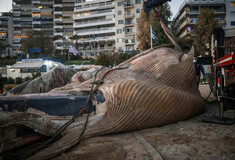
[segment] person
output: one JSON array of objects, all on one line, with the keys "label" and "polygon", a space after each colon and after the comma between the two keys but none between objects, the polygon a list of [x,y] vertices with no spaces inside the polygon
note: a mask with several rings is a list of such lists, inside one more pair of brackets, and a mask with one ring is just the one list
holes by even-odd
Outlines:
[{"label": "person", "polygon": [[0,75],[0,94],[4,93],[3,92],[3,78],[1,74]]},{"label": "person", "polygon": [[196,73],[196,76],[197,86],[199,86],[200,78],[200,74],[202,71],[203,77],[204,80],[205,78],[205,72],[203,67],[201,63],[199,63],[197,57],[194,57],[193,60]]}]

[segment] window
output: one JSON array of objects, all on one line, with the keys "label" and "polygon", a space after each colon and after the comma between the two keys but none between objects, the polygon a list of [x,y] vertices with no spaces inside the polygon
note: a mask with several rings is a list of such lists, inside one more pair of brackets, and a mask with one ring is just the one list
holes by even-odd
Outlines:
[{"label": "window", "polygon": [[235,26],[235,21],[231,21],[231,26]]},{"label": "window", "polygon": [[230,2],[230,6],[233,7],[235,7],[235,2]]},{"label": "window", "polygon": [[117,38],[117,43],[122,43],[123,41],[123,39],[121,38]]},{"label": "window", "polygon": [[131,25],[132,23],[132,19],[126,19],[125,22],[126,25]]},{"label": "window", "polygon": [[122,11],[118,11],[118,15],[122,15]]},{"label": "window", "polygon": [[136,22],[138,23],[139,18],[136,18]]},{"label": "window", "polygon": [[120,2],[118,2],[118,6],[121,6],[123,4]]},{"label": "window", "polygon": [[131,15],[131,10],[126,10],[126,15]]},{"label": "window", "polygon": [[118,24],[124,24],[124,21],[122,20],[118,20]]},{"label": "window", "polygon": [[141,4],[141,0],[135,0],[135,4]]},{"label": "window", "polygon": [[138,7],[136,10],[136,13],[140,13],[140,9]]},{"label": "window", "polygon": [[122,33],[122,29],[117,29],[117,34],[121,34]]},{"label": "window", "polygon": [[132,28],[126,28],[126,33],[129,34],[127,33],[132,33],[133,32]]}]

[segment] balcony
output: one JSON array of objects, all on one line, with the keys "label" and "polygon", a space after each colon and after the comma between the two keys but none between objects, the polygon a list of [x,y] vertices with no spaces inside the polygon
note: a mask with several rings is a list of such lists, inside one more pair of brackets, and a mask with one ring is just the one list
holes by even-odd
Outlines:
[{"label": "balcony", "polygon": [[21,11],[13,11],[13,17],[20,17]]},{"label": "balcony", "polygon": [[125,27],[129,27],[134,26],[134,23],[132,22],[130,23],[125,23]]},{"label": "balcony", "polygon": [[108,19],[96,20],[92,21],[78,22],[74,23],[73,26],[75,28],[79,28],[89,26],[95,26],[100,25],[111,24],[115,23],[115,19],[113,18],[114,19],[110,18],[112,19]]},{"label": "balcony", "polygon": [[41,9],[39,8],[32,8],[32,12],[40,12]]},{"label": "balcony", "polygon": [[64,20],[61,18],[54,18],[54,22],[62,22]]},{"label": "balcony", "polygon": [[125,36],[128,36],[136,34],[133,32],[125,32]]},{"label": "balcony", "polygon": [[21,31],[15,30],[14,29],[13,34],[21,34]]},{"label": "balcony", "polygon": [[[77,7],[74,8],[74,12],[80,12],[93,10],[100,9],[111,8],[115,6],[114,3],[115,2],[108,2],[105,4],[102,3],[98,4],[92,4],[88,6],[82,7]],[[76,6],[76,4],[74,5]]]},{"label": "balcony", "polygon": [[134,14],[132,13],[130,14],[125,14],[125,18],[133,18],[134,16]]},{"label": "balcony", "polygon": [[64,13],[61,11],[54,11],[53,14],[56,15],[62,15]]},{"label": "balcony", "polygon": [[54,43],[54,44],[63,43],[63,39],[57,39],[59,40],[55,40]]},{"label": "balcony", "polygon": [[214,14],[225,14],[225,10],[221,9],[217,9],[219,10],[213,10],[214,12]]},{"label": "balcony", "polygon": [[41,24],[41,21],[32,21],[32,23],[33,25],[37,24]]},{"label": "balcony", "polygon": [[21,38],[13,38],[13,43],[20,43],[21,42]]},{"label": "balcony", "polygon": [[125,41],[125,45],[134,45],[134,39],[126,39]]},{"label": "balcony", "polygon": [[15,4],[11,7],[13,7],[13,10],[18,9],[20,9],[20,5],[19,4]]},{"label": "balcony", "polygon": [[130,2],[124,2],[124,8],[133,8],[134,6],[134,4],[133,3],[129,1]]},{"label": "balcony", "polygon": [[21,44],[14,44],[13,42],[12,46],[15,47],[21,47]]},{"label": "balcony", "polygon": [[105,28],[101,28],[97,29],[99,28],[91,29],[79,30],[73,33],[76,35],[82,36],[86,35],[97,34],[112,33],[115,33],[115,28],[113,27],[107,27]]},{"label": "balcony", "polygon": [[21,21],[21,18],[13,18],[13,21]]},{"label": "balcony", "polygon": [[106,10],[102,11],[104,10],[99,11],[84,13],[77,14],[75,15],[74,13],[73,18],[75,20],[87,18],[97,17],[102,16],[106,16],[112,14],[110,15],[114,15],[115,14],[115,10],[113,9],[109,9],[107,10]]},{"label": "balcony", "polygon": [[40,31],[43,29],[41,28],[33,28],[33,30]]},{"label": "balcony", "polygon": [[32,18],[40,18],[41,16],[41,14],[32,14]]},{"label": "balcony", "polygon": [[[99,42],[104,41],[115,41],[115,36],[107,36],[103,37],[95,37],[95,40],[94,38],[90,38],[82,39],[78,40],[78,43],[80,43],[92,42],[97,41]],[[76,42],[75,40],[74,42]]]},{"label": "balcony", "polygon": [[40,4],[40,1],[38,0],[32,0],[32,4]]},{"label": "balcony", "polygon": [[63,50],[63,47],[61,46],[56,46],[56,49],[59,50]]},{"label": "balcony", "polygon": [[63,32],[59,33],[54,32],[54,36],[63,36]]},{"label": "balcony", "polygon": [[54,29],[63,29],[63,26],[61,25],[54,25]]},{"label": "balcony", "polygon": [[190,10],[189,14],[192,15],[198,15],[200,11],[198,10]]},{"label": "balcony", "polygon": [[21,27],[21,24],[13,24],[13,27]]},{"label": "balcony", "polygon": [[57,7],[62,8],[63,7],[62,4],[54,4],[53,7],[56,8]]}]

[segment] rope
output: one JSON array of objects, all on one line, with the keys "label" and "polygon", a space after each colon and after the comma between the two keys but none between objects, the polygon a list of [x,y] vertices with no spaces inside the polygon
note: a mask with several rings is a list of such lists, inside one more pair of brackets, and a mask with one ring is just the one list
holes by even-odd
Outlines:
[{"label": "rope", "polygon": [[[60,138],[61,138],[62,132],[71,124],[80,116],[87,110],[87,105],[88,107],[89,102],[91,99],[92,94],[97,90],[106,76],[111,72],[115,70],[119,70],[126,69],[128,68],[119,68],[111,69],[105,72],[101,79],[99,81],[95,89],[93,89],[98,72],[99,72],[105,67],[102,67],[96,72],[93,83],[88,96],[86,103],[79,112],[72,117],[72,119],[67,122],[57,130],[53,137],[44,143],[40,146],[35,149],[31,152],[31,155],[36,153],[40,150],[49,146],[54,142]],[[83,135],[86,129],[88,123],[89,117],[89,111],[83,128],[82,131],[79,136],[79,139],[78,144],[82,138]]]}]

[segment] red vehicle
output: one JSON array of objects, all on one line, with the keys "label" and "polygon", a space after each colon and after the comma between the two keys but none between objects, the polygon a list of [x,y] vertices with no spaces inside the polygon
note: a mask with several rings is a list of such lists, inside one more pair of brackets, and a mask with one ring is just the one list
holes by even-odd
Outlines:
[{"label": "red vehicle", "polygon": [[[210,83],[209,81],[210,88],[213,93],[218,99],[220,103],[220,114],[219,119],[216,120],[216,123],[220,123],[227,124],[228,120],[228,119],[224,118],[224,110],[231,109],[235,108],[235,36],[227,37],[224,36],[224,30],[221,28],[214,28],[213,31],[211,46],[212,50],[212,67],[211,69],[212,73],[210,77]],[[223,122],[217,122],[219,121],[217,120],[221,121]]]},{"label": "red vehicle", "polygon": [[212,41],[212,58],[213,56],[212,64],[213,62],[212,70],[213,76],[211,76],[210,86],[215,96],[224,96],[231,97],[235,98],[235,46],[235,36],[233,37],[224,37],[224,32],[222,28],[217,28],[213,30]]}]

